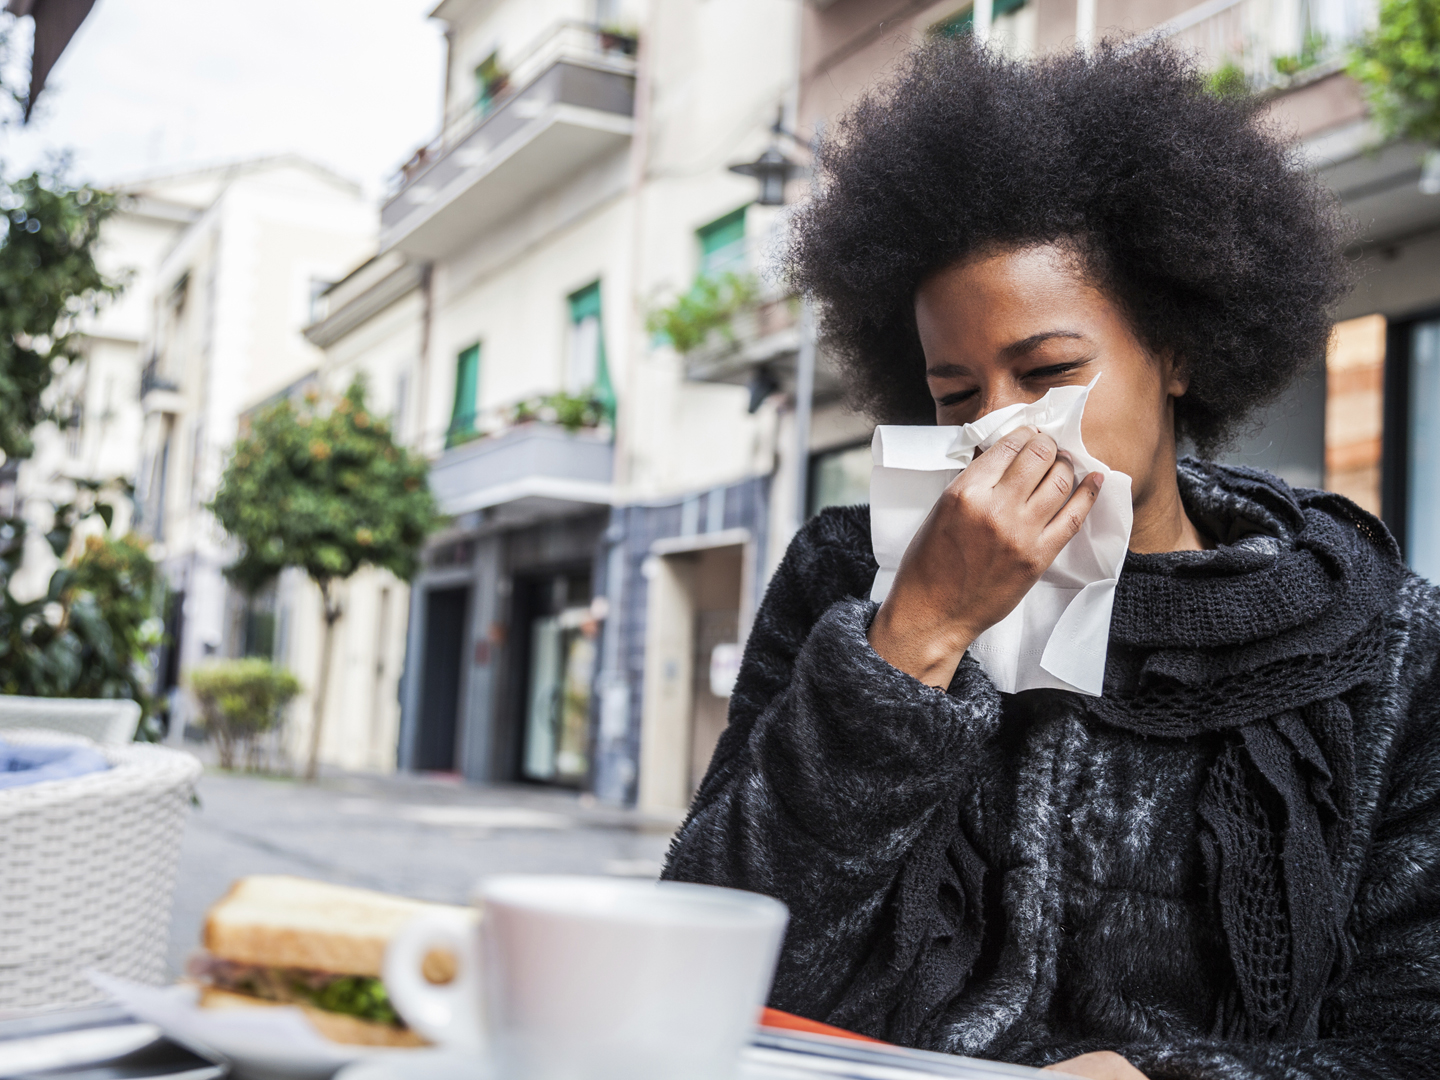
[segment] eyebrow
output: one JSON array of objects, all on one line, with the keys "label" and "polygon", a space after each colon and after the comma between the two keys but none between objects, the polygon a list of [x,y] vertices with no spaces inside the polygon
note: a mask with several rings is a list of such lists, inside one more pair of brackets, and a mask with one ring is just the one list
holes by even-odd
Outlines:
[{"label": "eyebrow", "polygon": [[[1000,349],[1000,355],[1008,360],[1025,356],[1047,341],[1054,339],[1086,340],[1086,336],[1078,331],[1061,329],[1041,332],[1012,343]],[[961,365],[947,363],[926,367],[926,377],[945,378],[963,377],[972,374],[969,368]]]},{"label": "eyebrow", "polygon": [[1045,342],[1054,339],[1060,339],[1083,340],[1086,336],[1074,330],[1053,330],[1035,334],[1004,347],[1001,351],[1001,355],[1008,358],[1014,358],[1023,356],[1033,351]]}]

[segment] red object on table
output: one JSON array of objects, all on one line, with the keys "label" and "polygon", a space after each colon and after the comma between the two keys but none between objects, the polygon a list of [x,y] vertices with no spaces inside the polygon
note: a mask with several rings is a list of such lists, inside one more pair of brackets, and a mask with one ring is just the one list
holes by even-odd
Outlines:
[{"label": "red object on table", "polygon": [[888,1045],[879,1040],[782,1011],[767,1007],[762,1010],[760,1024],[764,1027],[822,1035],[882,1045]]}]

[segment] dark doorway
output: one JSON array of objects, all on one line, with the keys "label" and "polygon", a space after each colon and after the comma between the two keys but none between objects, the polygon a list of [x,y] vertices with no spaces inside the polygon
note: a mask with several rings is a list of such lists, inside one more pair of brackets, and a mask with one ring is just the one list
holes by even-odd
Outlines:
[{"label": "dark doorway", "polygon": [[469,588],[431,589],[425,597],[425,634],[418,736],[416,742],[415,768],[427,771],[453,771],[455,766],[455,746],[459,704],[461,664]]}]

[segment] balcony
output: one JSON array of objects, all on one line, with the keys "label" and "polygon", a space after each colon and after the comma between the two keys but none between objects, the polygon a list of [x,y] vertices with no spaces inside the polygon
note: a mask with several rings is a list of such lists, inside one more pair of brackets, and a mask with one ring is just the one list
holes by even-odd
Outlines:
[{"label": "balcony", "polygon": [[1136,44],[1165,39],[1198,56],[1222,90],[1231,80],[1242,81],[1251,90],[1286,88],[1338,70],[1350,48],[1373,19],[1374,0],[1340,0],[1322,4],[1307,0],[1206,0],[1135,39]]},{"label": "balcony", "polygon": [[395,179],[394,192],[381,208],[381,250],[394,248],[418,259],[444,258],[483,230],[511,218],[517,210],[596,160],[628,145],[633,129],[635,67],[632,42],[583,24],[562,23],[526,52],[508,74],[503,92],[447,122],[438,139],[420,150]]},{"label": "balcony", "polygon": [[759,368],[775,372],[792,370],[799,345],[797,311],[798,301],[788,297],[758,300],[733,314],[724,328],[711,332],[702,344],[684,354],[685,377],[690,381],[747,384]]},{"label": "balcony", "polygon": [[[651,311],[651,327],[677,348],[687,381],[750,386],[754,405],[771,391],[792,385],[799,348],[799,299],[784,286],[755,271],[765,261],[762,252],[753,241],[736,246],[740,249],[712,275],[699,277],[684,297],[677,297],[668,308]],[[817,371],[816,391],[825,395],[840,388],[838,376],[823,362]],[[668,310],[680,324],[668,324],[661,317]]]},{"label": "balcony", "polygon": [[603,507],[612,503],[613,446],[607,433],[593,430],[568,431],[555,423],[529,422],[445,450],[431,467],[430,486],[443,512],[454,515],[486,510],[486,525],[512,527],[544,519],[567,516],[583,509]]},{"label": "balcony", "polygon": [[143,414],[148,415],[154,413],[177,414],[183,411],[184,401],[177,384],[171,379],[162,374],[159,356],[152,356],[142,369],[139,388]]}]

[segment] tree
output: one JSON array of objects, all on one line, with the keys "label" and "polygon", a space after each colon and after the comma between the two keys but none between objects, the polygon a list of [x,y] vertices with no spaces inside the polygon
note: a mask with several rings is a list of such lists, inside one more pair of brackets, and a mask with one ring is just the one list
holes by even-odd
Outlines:
[{"label": "tree", "polygon": [[[11,581],[22,563],[29,524],[21,515],[0,519],[0,688],[4,693],[66,697],[131,697],[143,706],[142,737],[153,737],[148,661],[160,633],[155,617],[160,577],[140,537],[111,537],[114,492],[100,481],[76,480],[76,498],[54,508],[53,523],[45,538],[61,564],[52,574],[44,596],[22,601],[11,592]],[[0,459],[26,459],[33,451],[32,429],[55,416],[47,393],[55,376],[81,357],[76,329],[78,317],[93,312],[120,288],[101,274],[92,255],[102,224],[115,208],[113,196],[65,182],[62,167],[11,181],[0,178],[0,213],[4,214],[0,248]],[[87,518],[103,524],[104,534],[91,533],[77,546],[77,529]]]},{"label": "tree", "polygon": [[299,407],[286,400],[262,412],[234,449],[216,495],[207,507],[242,548],[238,558],[226,571],[231,581],[251,592],[290,567],[302,568],[321,591],[324,626],[320,670],[316,685],[306,779],[316,776],[335,625],[343,614],[334,586],[367,565],[386,569],[406,581],[417,571],[420,548],[441,520],[426,481],[428,465],[422,457],[394,444],[388,424],[367,411],[364,382],[359,377],[330,409],[312,392]]},{"label": "tree", "polygon": [[102,223],[115,209],[114,197],[85,187],[70,187],[58,173],[36,173],[12,182],[0,181],[0,208],[5,214],[5,235],[0,244],[0,450],[9,458],[27,458],[33,450],[30,434],[35,425],[52,416],[43,399],[55,373],[79,358],[75,331],[76,317],[93,310],[118,290],[118,284],[106,280],[93,261],[93,250]]},{"label": "tree", "polygon": [[1380,0],[1378,24],[1354,51],[1348,70],[1365,88],[1384,136],[1413,139],[1434,147],[1440,144],[1440,0]]},{"label": "tree", "polygon": [[[160,639],[159,621],[154,617],[161,578],[140,537],[111,535],[114,506],[103,482],[80,480],[73,500],[57,507],[46,539],[61,564],[51,576],[44,596],[19,600],[10,588],[23,560],[28,524],[23,516],[0,517],[0,692],[67,697],[131,697],[142,705],[141,737],[155,736],[148,693],[150,652]],[[103,224],[117,206],[113,195],[69,182],[64,158],[48,168],[14,180],[0,175],[0,417],[0,461],[27,459],[33,452],[32,430],[45,419],[56,419],[49,393],[54,377],[81,358],[78,322],[120,290],[97,267],[93,253]],[[0,132],[19,119],[18,99],[9,85],[13,19],[0,21]],[[87,519],[103,524],[104,533],[88,532],[81,544],[77,527]]]}]

